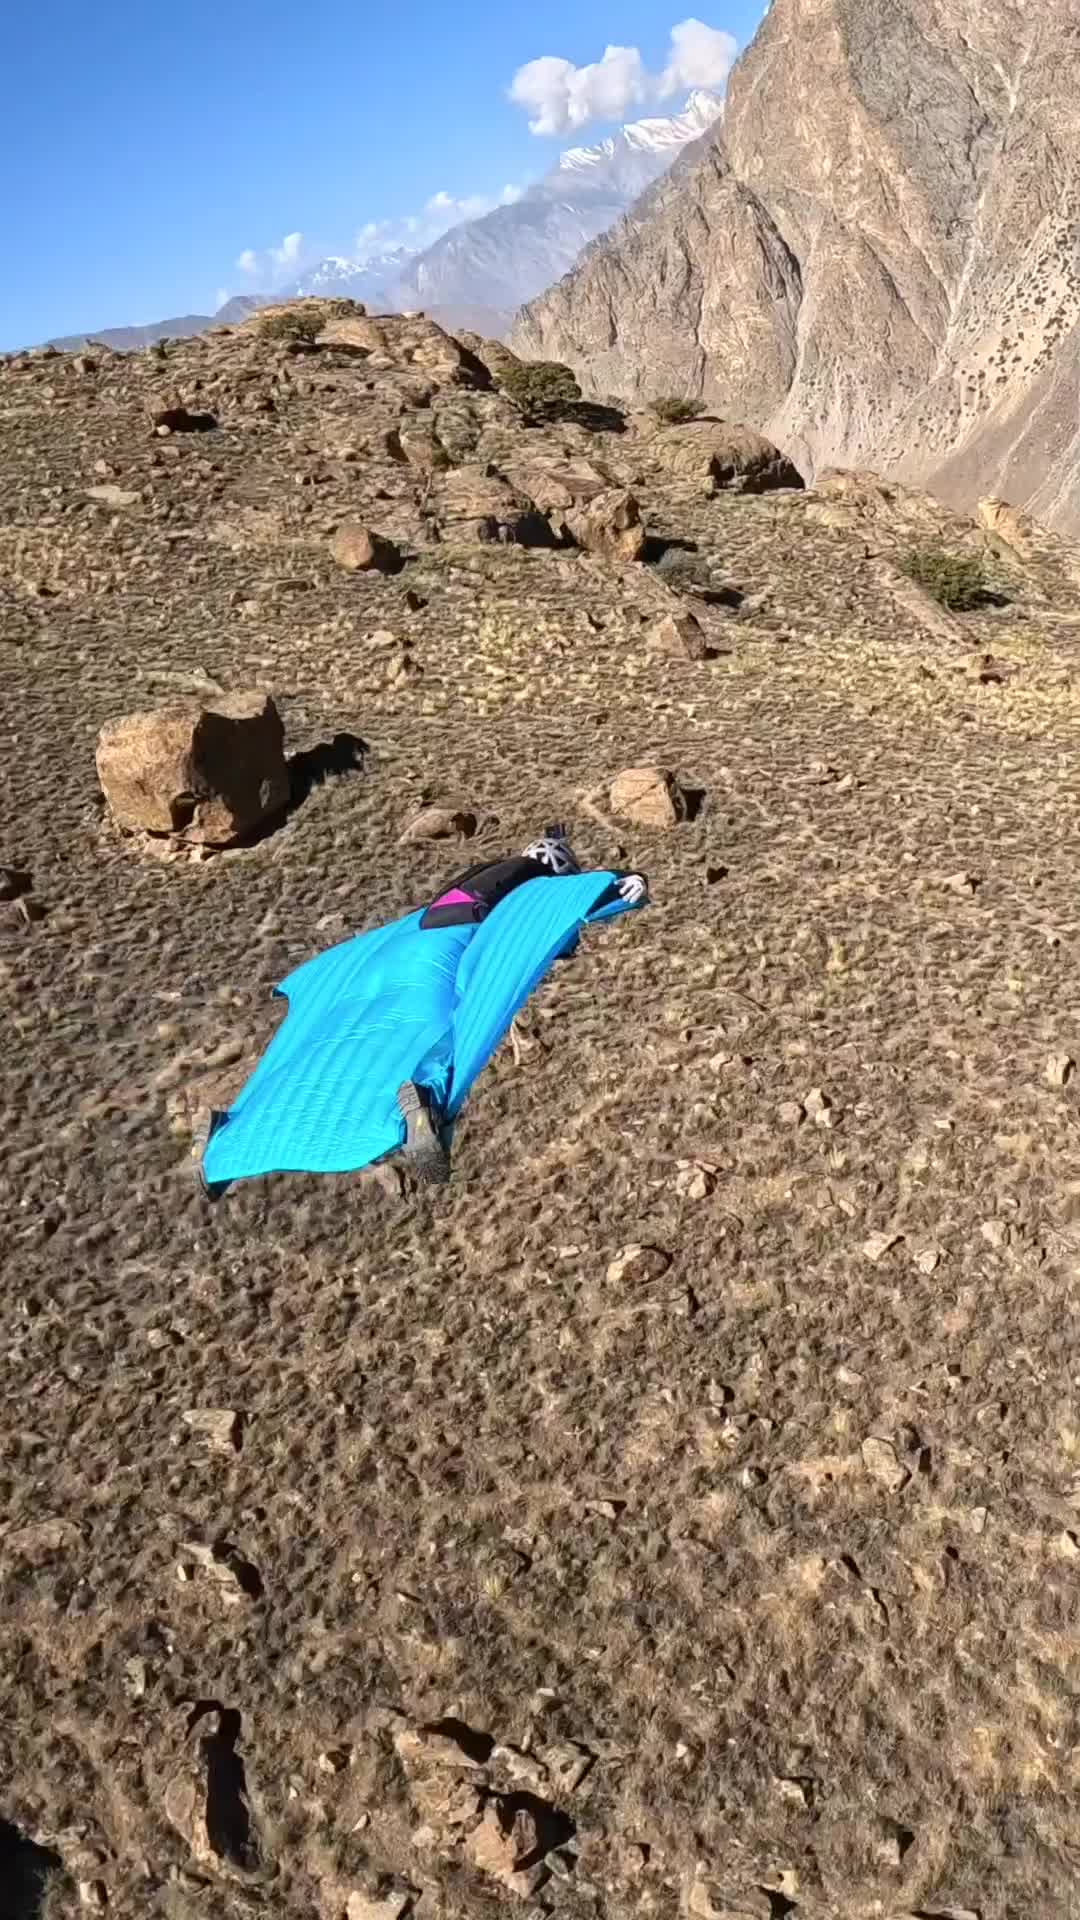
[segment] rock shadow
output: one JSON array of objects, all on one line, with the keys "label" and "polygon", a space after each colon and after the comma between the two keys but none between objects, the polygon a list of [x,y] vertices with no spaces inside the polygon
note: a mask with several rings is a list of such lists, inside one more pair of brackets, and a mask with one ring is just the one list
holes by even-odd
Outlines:
[{"label": "rock shadow", "polygon": [[215,431],[218,427],[217,417],[209,412],[193,412],[184,407],[177,407],[164,410],[154,416],[154,426],[166,428],[172,433],[205,433]]},{"label": "rock shadow", "polygon": [[499,1798],[499,1816],[507,1830],[511,1829],[518,1813],[524,1813],[531,1819],[536,1835],[536,1846],[515,1863],[516,1870],[526,1873],[543,1862],[548,1854],[568,1844],[576,1835],[576,1823],[561,1809],[527,1791],[517,1791]]},{"label": "rock shadow", "polygon": [[52,1883],[64,1875],[63,1863],[56,1852],[29,1839],[12,1823],[0,1818],[0,1920],[43,1920],[46,1896]]},{"label": "rock shadow", "polygon": [[230,841],[225,851],[240,851],[254,849],[278,833],[313,794],[330,780],[365,770],[369,746],[362,738],[349,732],[339,732],[331,739],[287,757],[288,795],[285,805]]},{"label": "rock shadow", "polygon": [[450,1716],[425,1724],[420,1731],[425,1734],[442,1736],[454,1741],[475,1765],[484,1766],[489,1762],[496,1743],[492,1736],[471,1727],[465,1722],[454,1716]]},{"label": "rock shadow", "polygon": [[214,1726],[200,1735],[199,1746],[205,1769],[206,1797],[205,1816],[207,1838],[214,1855],[245,1871],[251,1871],[259,1865],[260,1850],[253,1826],[243,1759],[236,1750],[242,1725],[240,1711],[221,1707],[214,1702],[198,1702],[188,1720],[191,1731],[208,1714],[213,1717]]},{"label": "rock shadow", "polygon": [[364,770],[369,749],[368,744],[358,736],[349,732],[337,732],[332,739],[294,754],[288,758],[289,798],[286,813],[292,812],[329,779]]},{"label": "rock shadow", "polygon": [[642,553],[642,560],[647,564],[656,565],[668,554],[676,555],[680,554],[697,555],[700,550],[696,542],[692,540],[651,534],[646,537]]},{"label": "rock shadow", "polygon": [[563,409],[562,418],[592,432],[606,432],[620,435],[626,432],[626,421],[624,413],[613,405],[583,400],[570,403]]}]

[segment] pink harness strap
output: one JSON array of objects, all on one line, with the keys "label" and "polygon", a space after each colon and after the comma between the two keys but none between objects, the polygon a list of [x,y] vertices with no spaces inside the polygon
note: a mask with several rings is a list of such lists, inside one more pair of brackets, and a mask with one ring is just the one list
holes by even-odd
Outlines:
[{"label": "pink harness strap", "polygon": [[456,905],[465,905],[472,906],[476,904],[476,897],[459,888],[453,888],[432,903],[432,909]]}]

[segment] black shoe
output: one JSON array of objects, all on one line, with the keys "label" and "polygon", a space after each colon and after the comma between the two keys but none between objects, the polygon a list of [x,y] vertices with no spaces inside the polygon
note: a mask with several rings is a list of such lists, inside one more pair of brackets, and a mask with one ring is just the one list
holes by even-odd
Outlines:
[{"label": "black shoe", "polygon": [[446,1184],[451,1176],[449,1159],[432,1119],[423,1094],[413,1082],[406,1082],[398,1091],[398,1105],[406,1127],[406,1140],[403,1150],[404,1156],[419,1180],[426,1184]]}]

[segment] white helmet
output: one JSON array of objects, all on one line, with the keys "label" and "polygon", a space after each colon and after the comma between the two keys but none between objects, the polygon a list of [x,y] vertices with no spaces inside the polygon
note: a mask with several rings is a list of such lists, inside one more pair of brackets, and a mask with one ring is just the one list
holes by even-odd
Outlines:
[{"label": "white helmet", "polygon": [[523,857],[533,859],[547,868],[553,875],[560,876],[576,874],[580,872],[579,864],[570,848],[565,829],[560,823],[546,827],[542,836],[523,850]]}]

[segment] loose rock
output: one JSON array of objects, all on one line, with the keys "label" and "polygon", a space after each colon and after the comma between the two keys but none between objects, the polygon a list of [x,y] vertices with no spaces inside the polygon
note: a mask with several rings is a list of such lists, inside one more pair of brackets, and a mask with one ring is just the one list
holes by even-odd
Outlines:
[{"label": "loose rock", "polygon": [[667,614],[651,629],[647,641],[650,650],[671,658],[694,662],[705,659],[707,651],[705,636],[699,621],[693,614],[687,613],[681,615]]},{"label": "loose rock", "polygon": [[[245,1600],[260,1597],[262,1590],[262,1582],[255,1567],[227,1542],[218,1542],[212,1545],[190,1541],[180,1544],[180,1553],[208,1573],[220,1589],[222,1598],[229,1605],[239,1605]],[[184,1572],[184,1562],[180,1561],[177,1573]]]},{"label": "loose rock", "polygon": [[610,487],[567,515],[566,524],[572,538],[584,550],[618,561],[632,563],[641,559],[645,549],[646,537],[637,500],[628,490]]},{"label": "loose rock", "polygon": [[353,1890],[348,1896],[346,1904],[346,1920],[404,1920],[412,1905],[412,1896],[408,1894],[373,1895],[359,1890]]},{"label": "loose rock", "polygon": [[892,1444],[877,1437],[869,1437],[862,1445],[862,1458],[867,1471],[890,1492],[899,1492],[907,1483],[911,1476],[900,1462]]},{"label": "loose rock", "polygon": [[615,779],[610,790],[610,804],[614,813],[638,825],[665,831],[671,830],[687,816],[685,799],[675,778],[671,773],[656,767],[627,769]]},{"label": "loose rock", "polygon": [[369,529],[360,522],[349,520],[340,525],[333,536],[331,551],[336,562],[347,571],[377,571],[387,574],[399,573],[403,564],[402,554],[393,541]]},{"label": "loose rock", "polygon": [[402,843],[428,840],[469,839],[477,833],[478,821],[476,813],[466,808],[431,806],[415,816],[403,830],[399,838]]},{"label": "loose rock", "polygon": [[903,1239],[903,1235],[885,1230],[874,1234],[864,1243],[863,1250],[864,1257],[873,1264],[876,1264]]},{"label": "loose rock", "polygon": [[831,1101],[820,1088],[812,1088],[805,1097],[804,1105],[806,1114],[816,1126],[824,1130],[831,1130],[834,1123],[834,1109]]},{"label": "loose rock", "polygon": [[118,509],[130,508],[138,504],[140,499],[139,493],[110,484],[103,484],[87,488],[87,498],[108,506]]},{"label": "loose rock", "polygon": [[284,728],[276,706],[270,695],[250,690],[131,714],[106,724],[99,737],[96,760],[99,778],[115,822],[122,828],[169,834],[189,843],[223,847],[282,811],[289,797],[289,779],[283,751]]},{"label": "loose rock", "polygon": [[715,1186],[715,1176],[712,1169],[693,1162],[680,1164],[675,1181],[675,1190],[682,1198],[696,1202],[702,1201],[710,1195]]},{"label": "loose rock", "polygon": [[632,1243],[626,1247],[609,1263],[606,1273],[607,1284],[615,1286],[643,1284],[661,1278],[670,1268],[672,1263],[670,1255],[658,1248]]},{"label": "loose rock", "polygon": [[211,1451],[227,1455],[238,1453],[243,1442],[240,1415],[234,1409],[188,1409],[183,1414],[183,1420],[192,1430],[204,1437]]},{"label": "loose rock", "polygon": [[522,1808],[510,1814],[508,1803],[493,1799],[486,1806],[481,1820],[466,1841],[466,1855],[472,1864],[520,1898],[530,1898],[547,1876],[541,1861],[537,1861],[526,1870],[523,1863],[532,1861],[540,1844],[534,1815]]}]

